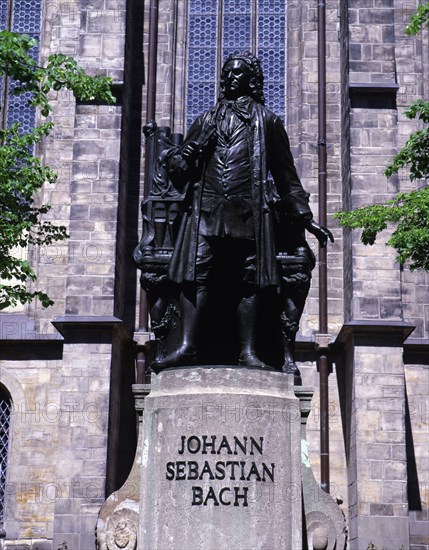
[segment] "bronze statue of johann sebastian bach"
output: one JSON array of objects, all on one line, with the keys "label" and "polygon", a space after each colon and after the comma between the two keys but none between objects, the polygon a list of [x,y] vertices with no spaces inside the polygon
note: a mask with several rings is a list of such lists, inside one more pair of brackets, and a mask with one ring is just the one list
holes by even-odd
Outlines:
[{"label": "bronze statue of johann sebastian bach", "polygon": [[[194,121],[183,143],[173,143],[163,130],[153,125],[145,131],[159,148],[149,197],[142,206],[145,222],[143,238],[133,255],[142,272],[142,284],[148,294],[153,329],[159,341],[152,367],[155,372],[174,367],[202,364],[203,345],[211,319],[210,307],[222,307],[233,320],[235,344],[223,364],[252,368],[273,368],[299,374],[293,358],[295,337],[309,287],[314,258],[304,236],[306,230],[314,234],[323,248],[333,237],[331,232],[314,221],[306,193],[297,175],[286,132],[280,118],[264,106],[263,75],[259,60],[249,52],[230,55],[222,67],[219,102]],[[263,315],[268,315],[282,336],[282,359],[273,365],[264,358],[263,344],[258,343],[258,325]]]}]

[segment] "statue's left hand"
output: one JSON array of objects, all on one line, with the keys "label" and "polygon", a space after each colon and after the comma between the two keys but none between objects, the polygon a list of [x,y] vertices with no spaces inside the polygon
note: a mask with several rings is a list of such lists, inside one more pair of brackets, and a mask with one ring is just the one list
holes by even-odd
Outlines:
[{"label": "statue's left hand", "polygon": [[321,247],[325,248],[329,239],[333,244],[334,238],[330,230],[320,225],[312,219],[306,222],[305,228],[311,233],[315,235],[319,242]]}]

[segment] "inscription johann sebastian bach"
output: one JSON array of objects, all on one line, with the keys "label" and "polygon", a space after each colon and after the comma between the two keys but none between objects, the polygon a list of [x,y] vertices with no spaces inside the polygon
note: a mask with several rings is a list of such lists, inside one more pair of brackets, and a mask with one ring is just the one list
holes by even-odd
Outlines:
[{"label": "inscription johann sebastian bach", "polygon": [[[197,435],[186,436],[182,435],[179,442],[178,455],[182,455],[186,452],[196,456],[203,455],[207,459],[170,461],[166,463],[166,480],[171,481],[201,481],[204,485],[192,485],[192,506],[206,506],[210,504],[217,506],[248,506],[248,486],[230,486],[215,487],[209,483],[214,481],[229,482],[274,482],[275,464],[257,460],[264,455],[264,437],[257,438],[245,436],[228,438],[227,436],[207,435],[195,436]],[[249,456],[248,460],[217,460],[213,458],[238,456]],[[249,458],[255,456],[255,461]]]}]

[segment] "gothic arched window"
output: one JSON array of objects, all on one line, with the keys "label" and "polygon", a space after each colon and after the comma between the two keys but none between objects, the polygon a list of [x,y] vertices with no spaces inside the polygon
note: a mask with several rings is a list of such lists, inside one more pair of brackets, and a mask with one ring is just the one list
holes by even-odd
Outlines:
[{"label": "gothic arched window", "polygon": [[4,508],[6,488],[6,478],[9,452],[10,426],[12,402],[9,394],[4,387],[0,384],[0,527],[3,526],[4,520]]},{"label": "gothic arched window", "polygon": [[285,67],[286,17],[284,0],[189,0],[188,42],[187,122],[189,126],[196,117],[216,102],[217,84],[223,60],[232,52],[247,50],[254,52],[260,58],[265,78],[265,94],[267,107],[282,116],[285,110]]}]

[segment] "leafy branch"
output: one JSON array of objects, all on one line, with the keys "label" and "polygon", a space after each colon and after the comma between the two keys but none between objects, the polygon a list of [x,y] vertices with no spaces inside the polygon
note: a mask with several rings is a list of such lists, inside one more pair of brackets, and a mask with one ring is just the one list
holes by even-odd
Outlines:
[{"label": "leafy branch", "polygon": [[409,24],[405,29],[406,34],[410,36],[416,35],[421,29],[423,27],[429,25],[429,3],[419,4],[416,12],[412,15]]},{"label": "leafy branch", "polygon": [[401,193],[384,205],[370,205],[348,212],[340,212],[335,215],[341,225],[354,229],[362,228],[361,240],[363,244],[374,245],[378,233],[387,228],[390,223],[396,224],[396,228],[387,243],[397,251],[396,259],[401,265],[410,260],[410,270],[429,270],[429,186],[421,189],[407,193]]},{"label": "leafy branch", "polygon": [[86,101],[96,100],[101,102],[114,103],[115,99],[110,88],[112,82],[110,78],[102,76],[88,76],[72,57],[61,54],[53,54],[48,57],[47,64],[45,68],[39,66],[29,53],[37,45],[37,41],[28,35],[4,31],[0,31],[0,76],[5,74],[18,81],[18,85],[14,88],[13,95],[19,95],[30,92],[29,104],[34,107],[40,107],[43,116],[48,116],[52,108],[47,97],[51,90],[57,91],[64,88],[72,91],[75,96],[81,100]]},{"label": "leafy branch", "polygon": [[[399,171],[399,169],[409,166],[411,180],[425,178],[429,177],[429,127],[426,127],[411,134],[404,146],[394,158],[392,162],[386,169],[384,173],[388,177]],[[429,123],[429,102],[420,99],[413,102],[408,109],[404,113],[408,119],[416,119],[420,120],[424,123]]]}]

